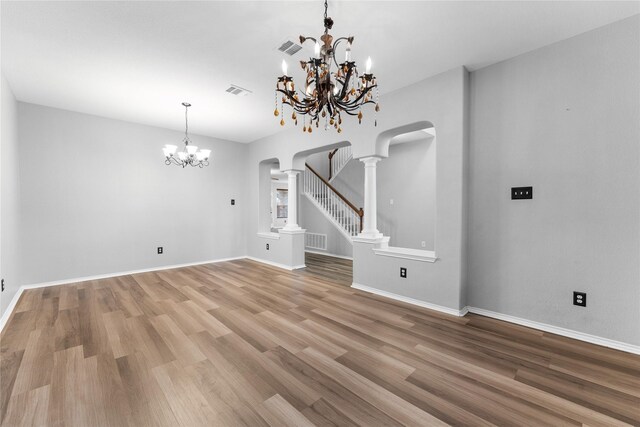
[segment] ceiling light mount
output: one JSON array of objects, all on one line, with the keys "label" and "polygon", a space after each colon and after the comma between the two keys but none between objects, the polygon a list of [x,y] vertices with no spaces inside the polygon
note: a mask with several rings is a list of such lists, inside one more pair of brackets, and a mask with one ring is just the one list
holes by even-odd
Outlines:
[{"label": "ceiling light mount", "polygon": [[[307,61],[300,61],[301,68],[306,72],[305,89],[300,92],[296,91],[293,78],[287,75],[288,64],[283,59],[282,66],[283,75],[278,78],[276,85],[274,114],[277,118],[282,113],[280,124],[284,127],[284,105],[289,105],[293,111],[291,117],[297,126],[297,114],[303,115],[303,131],[311,133],[313,124],[318,127],[322,118],[325,122],[325,129],[333,128],[342,133],[342,113],[353,116],[357,116],[360,124],[363,118],[362,105],[375,104],[374,112],[378,112],[380,108],[378,102],[379,96],[376,79],[371,72],[371,57],[367,60],[365,73],[359,75],[355,61],[351,61],[351,48],[354,37],[340,37],[334,41],[329,31],[334,25],[333,19],[327,16],[328,2],[324,1],[324,33],[320,38],[321,44],[316,38],[300,36],[300,44],[310,41],[315,43],[314,56]],[[336,59],[337,46],[346,41],[345,60],[340,64]],[[377,118],[373,122],[377,127]],[[310,119],[307,126],[307,115]]]},{"label": "ceiling light mount", "polygon": [[168,144],[162,149],[165,156],[165,164],[168,165],[174,164],[184,168],[188,165],[194,167],[198,167],[202,168],[209,165],[209,159],[211,150],[204,149],[198,150],[198,147],[194,145],[190,145],[191,141],[188,134],[188,109],[192,105],[186,101],[181,104],[185,107],[185,135],[182,141],[184,144],[184,149],[176,154],[178,146]]}]

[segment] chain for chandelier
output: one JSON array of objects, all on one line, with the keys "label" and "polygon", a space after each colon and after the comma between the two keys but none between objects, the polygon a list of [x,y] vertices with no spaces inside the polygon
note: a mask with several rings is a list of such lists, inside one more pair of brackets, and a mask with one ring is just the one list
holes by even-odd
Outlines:
[{"label": "chain for chandelier", "polygon": [[[287,75],[287,63],[283,59],[282,66],[283,76],[278,78],[275,91],[275,104],[274,116],[281,116],[280,125],[285,126],[284,106],[289,105],[292,110],[291,118],[297,126],[297,114],[304,115],[303,132],[312,133],[312,125],[319,127],[322,118],[326,129],[333,127],[338,133],[342,132],[342,113],[353,116],[357,116],[360,124],[363,118],[362,107],[368,104],[375,104],[375,114],[380,110],[378,89],[376,79],[371,72],[371,57],[367,60],[365,74],[359,75],[355,61],[351,61],[351,48],[354,37],[340,37],[334,41],[329,31],[333,25],[333,20],[328,15],[328,1],[324,1],[324,33],[320,38],[321,43],[313,37],[300,36],[300,44],[310,41],[315,43],[314,56],[308,61],[300,61],[301,68],[306,72],[304,91],[298,92],[292,77]],[[336,51],[341,42],[346,42],[345,60],[340,64],[336,59]],[[378,120],[374,117],[374,126]],[[307,115],[310,123],[307,125]]]}]

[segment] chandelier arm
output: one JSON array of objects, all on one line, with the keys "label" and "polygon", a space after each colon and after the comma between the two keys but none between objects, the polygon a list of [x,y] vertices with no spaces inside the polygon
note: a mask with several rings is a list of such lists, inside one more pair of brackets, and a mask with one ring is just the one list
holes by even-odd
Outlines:
[{"label": "chandelier arm", "polygon": [[345,103],[338,101],[337,103],[341,110],[345,111],[351,115],[355,115],[356,114],[351,114],[352,111],[356,111],[360,110],[361,107],[368,104],[375,104],[375,101],[372,100],[361,103]]},{"label": "chandelier arm", "polygon": [[373,101],[368,101],[365,103],[359,103],[360,100],[368,93],[378,85],[373,85],[366,88],[362,91],[358,97],[351,101],[347,102],[343,102],[341,101],[341,97],[339,101],[340,105],[354,105],[358,104],[363,105],[365,104],[375,102]]},{"label": "chandelier arm", "polygon": [[317,42],[317,39],[313,37],[311,37],[301,36],[302,40],[303,39],[305,40],[301,42],[303,43],[306,42],[308,40],[310,40],[315,43]]},{"label": "chandelier arm", "polygon": [[340,37],[333,43],[332,50],[332,57],[335,64],[338,68],[340,68],[340,64],[337,61],[335,55],[338,46],[343,40],[347,40],[348,41],[350,37]]},{"label": "chandelier arm", "polygon": [[305,115],[309,116],[312,119],[316,119],[318,115],[317,113],[313,114],[310,109],[305,106],[306,107],[300,106],[304,104],[293,104],[286,101],[284,103],[291,106],[294,110],[296,112]]},{"label": "chandelier arm", "polygon": [[[285,103],[292,106],[302,106],[308,103],[310,103],[314,100],[311,98],[306,98],[308,97],[303,98],[303,101],[296,101],[294,97],[292,95],[292,92],[288,92],[284,90],[280,89],[276,89],[276,92],[279,92],[286,96],[284,103]],[[296,94],[294,93],[293,93],[294,96]]]},{"label": "chandelier arm", "polygon": [[289,105],[293,108],[295,112],[312,117],[314,117],[309,111],[307,108],[301,108],[295,105],[291,104],[284,102]]},{"label": "chandelier arm", "polygon": [[348,70],[343,83],[342,89],[340,95],[340,99],[344,99],[345,96],[349,85],[349,83],[353,73],[353,67],[348,67]]}]

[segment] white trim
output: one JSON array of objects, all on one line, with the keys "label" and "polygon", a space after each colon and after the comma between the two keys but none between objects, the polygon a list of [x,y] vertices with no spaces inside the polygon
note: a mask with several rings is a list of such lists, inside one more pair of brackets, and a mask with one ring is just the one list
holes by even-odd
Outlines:
[{"label": "white trim", "polygon": [[1,332],[18,302],[20,296],[24,290],[41,288],[88,281],[143,273],[164,270],[216,263],[248,258],[245,256],[238,257],[233,257],[197,262],[155,267],[144,269],[135,270],[120,272],[109,273],[98,275],[75,278],[65,279],[54,281],[23,285],[19,288],[14,297],[0,319],[0,332]]},{"label": "white trim", "polygon": [[15,308],[25,288],[21,286],[16,292],[13,297],[2,316],[0,319],[0,333],[3,329]]},{"label": "white trim", "polygon": [[466,307],[460,310],[455,309],[431,303],[400,295],[381,290],[353,282],[351,287],[357,289],[395,300],[407,303],[429,309],[441,312],[458,317],[464,316],[467,312]]},{"label": "white trim", "polygon": [[303,229],[299,227],[295,229],[288,229],[285,227],[279,230],[280,235],[281,234],[291,234],[289,235],[298,234],[304,234],[306,233],[306,229]]},{"label": "white trim", "polygon": [[353,258],[347,256],[335,254],[327,252],[305,249],[305,253],[310,253],[328,256],[338,258],[349,260],[353,261]]},{"label": "white trim", "polygon": [[421,250],[415,249],[396,247],[382,247],[380,248],[373,248],[374,253],[378,255],[417,261],[434,263],[438,259],[434,251]]},{"label": "white trim", "polygon": [[618,350],[634,354],[640,354],[640,346],[627,343],[580,332],[543,323],[529,320],[474,307],[467,306],[460,310],[457,310],[446,307],[399,295],[373,288],[353,282],[352,287],[361,290],[392,299],[426,308],[461,317],[466,315],[468,312],[497,319],[531,328],[559,335],[577,340]]},{"label": "white trim", "polygon": [[493,318],[547,332],[586,342],[618,350],[635,354],[640,354],[640,346],[630,344],[576,331],[539,322],[487,310],[475,307],[466,307],[469,312],[484,316]]},{"label": "white trim", "polygon": [[298,269],[304,268],[307,266],[303,264],[295,266],[288,266],[284,264],[279,263],[251,256],[247,256],[244,258],[248,259],[275,267],[290,271],[292,271]]},{"label": "white trim", "polygon": [[365,235],[361,233],[351,239],[354,242],[361,243],[386,245],[389,242],[390,238],[389,236],[383,236],[382,234],[378,237],[372,237]]},{"label": "white trim", "polygon": [[279,233],[269,232],[258,232],[257,235],[258,237],[268,239],[278,240],[280,239],[280,235]]}]

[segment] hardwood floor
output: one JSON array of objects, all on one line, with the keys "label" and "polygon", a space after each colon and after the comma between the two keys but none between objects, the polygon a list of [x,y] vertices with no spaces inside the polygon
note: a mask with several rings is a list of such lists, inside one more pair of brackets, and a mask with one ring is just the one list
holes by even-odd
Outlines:
[{"label": "hardwood floor", "polygon": [[500,425],[504,426],[571,425],[610,426],[640,423],[640,357],[474,315],[458,318],[384,299],[318,276],[312,271],[289,272],[246,260],[241,260],[25,291],[0,338],[1,370],[0,414],[3,426],[24,425],[80,426],[242,425],[255,426],[357,425],[376,426]]},{"label": "hardwood floor", "polygon": [[303,272],[315,277],[344,285],[348,287],[352,286],[352,281],[353,262],[350,260],[324,255],[307,252],[305,254],[305,263],[306,267]]}]

